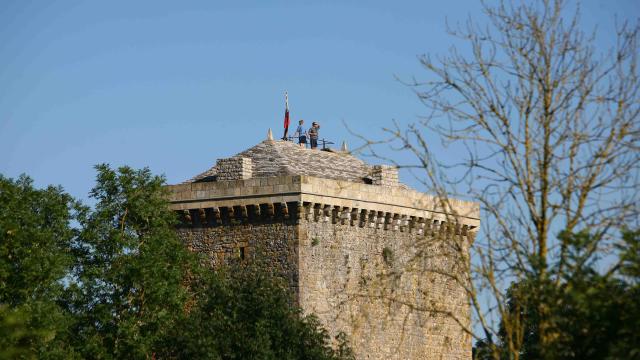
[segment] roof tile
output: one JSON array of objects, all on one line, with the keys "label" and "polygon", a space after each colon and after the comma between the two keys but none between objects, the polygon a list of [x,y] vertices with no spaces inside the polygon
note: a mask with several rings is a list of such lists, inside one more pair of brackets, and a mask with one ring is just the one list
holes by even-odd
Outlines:
[{"label": "roof tile", "polygon": [[[370,178],[372,166],[346,152],[314,150],[303,148],[293,142],[278,140],[266,140],[232,157],[243,157],[252,159],[252,177],[261,178],[285,175],[304,175],[330,179],[352,181],[361,183]],[[189,182],[216,181],[217,168],[214,166],[204,172],[187,181]]]}]

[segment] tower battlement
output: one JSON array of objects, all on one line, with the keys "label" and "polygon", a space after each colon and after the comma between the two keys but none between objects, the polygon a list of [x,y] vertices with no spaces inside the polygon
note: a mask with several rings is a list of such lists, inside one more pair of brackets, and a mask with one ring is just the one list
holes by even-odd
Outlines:
[{"label": "tower battlement", "polygon": [[398,181],[397,169],[391,166],[369,165],[347,153],[307,150],[289,142],[268,140],[230,158],[218,160],[215,166],[183,184],[169,186],[171,208],[180,214],[182,223],[177,231],[189,248],[207,255],[214,267],[234,258],[249,259],[260,251],[277,272],[286,278],[298,304],[306,313],[315,313],[333,336],[342,331],[348,334],[358,359],[425,359],[468,359],[471,355],[471,340],[458,324],[469,324],[469,309],[460,277],[468,268],[468,246],[475,228],[479,227],[479,209],[476,203],[454,200],[448,202],[447,212],[436,197],[413,190]]}]

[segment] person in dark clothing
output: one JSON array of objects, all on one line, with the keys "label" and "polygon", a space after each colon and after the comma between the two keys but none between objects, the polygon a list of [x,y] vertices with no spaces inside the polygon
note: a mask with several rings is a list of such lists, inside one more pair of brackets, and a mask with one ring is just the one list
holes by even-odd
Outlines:
[{"label": "person in dark clothing", "polygon": [[311,149],[317,149],[318,139],[318,134],[320,126],[317,122],[313,122],[311,127],[308,132],[310,140],[311,145]]}]

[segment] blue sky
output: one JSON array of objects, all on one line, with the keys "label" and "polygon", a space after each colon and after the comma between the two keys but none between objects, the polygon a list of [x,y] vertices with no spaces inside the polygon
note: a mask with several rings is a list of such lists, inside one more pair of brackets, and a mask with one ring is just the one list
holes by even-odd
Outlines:
[{"label": "blue sky", "polygon": [[[404,122],[414,121],[424,111],[411,90],[394,79],[419,78],[423,73],[416,57],[421,54],[445,54],[454,43],[445,30],[445,19],[452,23],[464,21],[469,16],[481,20],[480,5],[475,1],[351,1],[319,2],[243,1],[229,2],[207,1],[45,1],[0,0],[0,174],[14,178],[23,172],[33,177],[38,185],[59,184],[76,197],[85,198],[94,181],[93,164],[106,162],[115,165],[148,166],[156,173],[165,173],[169,183],[180,182],[211,166],[217,158],[230,156],[264,139],[269,126],[280,136],[284,109],[283,92],[289,90],[292,120],[304,119],[322,122],[321,135],[337,142],[347,140],[352,147],[357,142],[343,127],[343,121],[357,132],[373,136],[394,119]],[[607,1],[592,0],[582,3],[584,25],[599,25],[599,40],[604,46],[612,38],[614,17],[632,19],[640,14],[640,2],[629,0]]]}]

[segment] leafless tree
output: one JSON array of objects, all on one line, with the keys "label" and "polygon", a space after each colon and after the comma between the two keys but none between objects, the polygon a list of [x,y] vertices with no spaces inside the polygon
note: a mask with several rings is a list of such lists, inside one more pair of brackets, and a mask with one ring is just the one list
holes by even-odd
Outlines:
[{"label": "leafless tree", "polygon": [[[620,227],[638,222],[640,178],[640,104],[638,71],[638,24],[620,24],[610,49],[596,49],[595,33],[585,33],[580,26],[579,7],[567,6],[563,0],[547,0],[539,2],[502,3],[483,6],[488,23],[481,26],[472,20],[449,31],[469,46],[470,51],[453,50],[444,57],[423,56],[420,60],[426,71],[425,80],[409,82],[428,111],[426,116],[409,125],[396,124],[385,130],[390,137],[382,142],[413,154],[415,161],[396,164],[409,170],[429,189],[439,195],[445,207],[451,197],[469,198],[480,203],[482,212],[482,228],[473,244],[469,278],[460,280],[466,285],[476,325],[468,330],[478,338],[497,337],[500,318],[510,355],[517,360],[523,337],[522,319],[508,310],[506,291],[510,283],[524,279],[558,281],[567,266],[567,245],[558,235],[560,231],[576,232],[587,228],[597,239],[590,249],[591,256],[603,256],[608,250],[612,236]],[[542,348],[553,340],[553,330],[545,317],[549,305],[541,302],[538,310],[540,317],[539,336]],[[437,149],[443,147],[459,153],[459,162],[442,162]],[[368,140],[364,148],[372,155],[379,156],[380,142]],[[438,134],[443,144],[429,143],[431,134]]]}]

